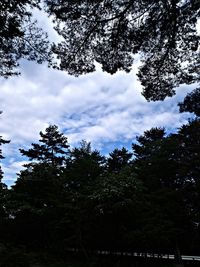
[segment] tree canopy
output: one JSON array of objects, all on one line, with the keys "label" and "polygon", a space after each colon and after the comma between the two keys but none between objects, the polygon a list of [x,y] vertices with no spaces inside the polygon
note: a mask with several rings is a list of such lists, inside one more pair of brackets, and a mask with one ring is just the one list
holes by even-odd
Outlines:
[{"label": "tree canopy", "polygon": [[[0,217],[2,218],[4,217],[6,213],[5,208],[5,199],[6,191],[7,187],[5,183],[2,182],[3,176],[3,172],[1,166],[0,167]],[[0,137],[0,160],[4,159],[4,155],[3,157],[1,146],[4,144],[6,144],[10,142],[10,141],[3,139],[1,135]],[[1,111],[0,113],[1,115]]]},{"label": "tree canopy", "polygon": [[47,128],[46,129],[44,134],[41,130],[40,134],[41,138],[39,141],[42,144],[32,143],[32,148],[28,149],[30,150],[20,149],[21,154],[25,156],[26,156],[31,160],[35,160],[36,165],[38,163],[36,162],[45,163],[53,167],[58,168],[62,166],[63,162],[66,158],[66,156],[68,152],[69,145],[68,144],[67,138],[61,133],[59,133],[58,128],[56,125],[51,125]]},{"label": "tree canopy", "polygon": [[139,54],[143,63],[139,71],[138,76],[144,88],[143,94],[147,100],[162,100],[167,96],[172,96],[175,92],[175,87],[182,83],[191,83],[195,81],[199,81],[200,76],[199,69],[200,60],[199,51],[199,37],[196,26],[200,13],[200,6],[198,0],[174,0],[146,1],[132,0],[124,1],[120,0],[110,1],[105,0],[97,1],[62,1],[46,0],[47,12],[54,16],[57,31],[64,39],[61,43],[53,47],[53,50],[61,61],[60,65],[60,69],[67,70],[70,74],[77,75],[94,71],[96,61],[102,65],[103,70],[112,74],[120,70],[130,71],[134,61],[134,55]]},{"label": "tree canopy", "polygon": [[0,67],[0,76],[7,77],[19,74],[19,60],[25,58],[25,59],[37,61],[39,63],[50,60],[50,47],[47,35],[42,29],[38,27],[37,22],[32,19],[32,8],[39,8],[39,4],[40,0],[21,0],[17,1],[13,0],[6,0],[0,2]]},{"label": "tree canopy", "polygon": [[[58,131],[58,126],[50,125],[44,132],[40,132],[39,144],[34,143],[30,149],[21,149],[22,154],[29,158],[30,162],[18,175],[15,185],[7,191],[5,187],[0,190],[0,210],[3,215],[1,222],[0,241],[26,247],[32,250],[44,250],[51,253],[63,253],[68,248],[80,248],[86,256],[88,251],[92,249],[129,250],[180,254],[179,249],[183,253],[199,253],[200,235],[199,227],[200,219],[199,207],[200,185],[199,179],[200,167],[200,121],[198,117],[183,125],[176,133],[167,135],[164,128],[152,128],[136,139],[132,146],[133,152],[129,151],[125,148],[115,149],[107,156],[102,156],[98,150],[93,150],[90,143],[82,141],[79,147],[70,148],[66,137]],[[6,142],[0,140],[1,144]]]},{"label": "tree canopy", "polygon": [[[197,24],[199,19],[200,7],[198,0],[158,0],[147,1],[131,0],[124,1],[120,0],[110,1],[104,0],[98,1],[94,0],[90,1],[86,0],[82,1],[75,0],[71,1],[57,0],[22,0],[18,1],[8,0],[1,2],[0,7],[0,49],[1,59],[0,75],[6,77],[18,73],[17,69],[20,58],[25,58],[39,62],[48,61],[50,65],[55,66],[51,59],[51,54],[56,55],[58,59],[57,66],[60,70],[64,70],[73,75],[78,75],[95,71],[95,63],[100,63],[104,71],[113,74],[119,70],[130,71],[134,61],[134,56],[139,55],[142,62],[138,75],[143,87],[143,94],[147,100],[162,100],[167,96],[175,95],[175,88],[183,83],[189,84],[195,82],[199,82],[200,72],[199,36],[197,32]],[[46,35],[32,19],[32,7],[41,8],[54,19],[55,30],[64,39],[58,44],[50,44]]]},{"label": "tree canopy", "polygon": [[187,95],[183,101],[177,105],[179,105],[180,112],[191,112],[195,114],[196,116],[200,117],[200,87],[198,88],[197,88]]}]

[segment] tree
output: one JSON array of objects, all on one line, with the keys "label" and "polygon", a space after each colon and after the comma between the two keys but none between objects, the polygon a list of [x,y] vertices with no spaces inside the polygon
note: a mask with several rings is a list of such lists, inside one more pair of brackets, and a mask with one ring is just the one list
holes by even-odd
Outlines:
[{"label": "tree", "polygon": [[184,98],[183,102],[179,103],[179,108],[180,112],[189,112],[193,113],[197,116],[200,117],[200,87],[198,88],[197,88],[190,93]]},{"label": "tree", "polygon": [[28,157],[32,161],[28,164],[25,164],[26,169],[21,171],[17,180],[14,186],[13,185],[14,199],[17,195],[18,202],[17,204],[20,209],[14,209],[14,213],[16,210],[17,212],[27,208],[31,210],[36,208],[36,211],[56,206],[57,202],[62,194],[62,189],[63,183],[61,175],[63,172],[64,164],[67,158],[69,145],[68,144],[67,139],[63,134],[58,131],[58,127],[54,125],[50,125],[44,132],[46,133],[40,132],[41,139],[39,140],[41,144],[37,144],[33,143],[32,146],[33,148],[27,150],[21,149],[20,150],[22,154]]},{"label": "tree", "polygon": [[[5,140],[3,139],[1,135],[0,138],[0,147],[2,144],[6,144],[11,142],[7,140]],[[1,168],[1,165],[0,168],[0,182],[3,177],[3,172]],[[2,154],[2,149],[0,148],[0,160],[5,158],[4,157]]]},{"label": "tree", "polygon": [[35,249],[46,248],[51,248],[56,241],[55,236],[52,237],[55,232],[56,225],[63,215],[62,213],[64,190],[63,181],[60,173],[51,166],[50,166],[45,163],[38,163],[22,171],[21,171],[15,184],[9,191],[7,202],[7,209],[11,215],[10,222],[10,239],[17,244],[22,244]]},{"label": "tree", "polygon": [[93,223],[90,232],[90,242],[97,248],[113,250],[140,249],[141,242],[137,238],[136,232],[141,228],[140,221],[143,198],[143,188],[140,181],[136,178],[129,165],[122,169],[115,172],[105,172],[103,176],[99,178],[92,188],[89,198],[91,203],[91,212],[93,215]]},{"label": "tree", "polygon": [[146,195],[149,205],[149,211],[144,212],[144,231],[152,247],[164,249],[170,251],[173,247],[179,261],[179,248],[183,249],[187,247],[186,238],[189,238],[188,231],[191,235],[191,218],[190,213],[185,201],[185,193],[183,195],[184,185],[187,178],[181,175],[181,171],[184,167],[184,160],[180,158],[182,154],[182,143],[179,134],[173,134],[166,137],[164,129],[154,128],[149,131],[147,131],[141,136],[137,138],[138,143],[133,145],[134,153],[136,157],[133,164],[133,170],[141,181],[146,189]]},{"label": "tree", "polygon": [[134,60],[133,56],[139,53],[141,57],[143,64],[140,68],[138,76],[144,88],[143,94],[147,100],[162,100],[167,96],[171,96],[175,94],[175,87],[182,83],[192,83],[199,80],[200,75],[199,70],[200,59],[198,47],[199,47],[199,38],[196,27],[199,16],[200,6],[198,0],[188,0],[184,1],[178,0],[160,0],[144,1],[135,0],[121,1],[123,0],[109,1],[103,0],[83,1],[45,0],[47,11],[49,15],[53,15],[57,32],[65,39],[59,44],[54,46],[53,50],[60,60],[60,69],[67,70],[70,74],[77,75],[95,71],[95,61],[102,65],[103,70],[112,74],[119,70],[130,71]]},{"label": "tree", "polygon": [[[69,150],[68,151],[69,146],[66,138],[63,134],[58,131],[58,127],[55,125],[51,125],[44,131],[46,133],[40,132],[41,139],[39,141],[41,144],[32,143],[33,148],[26,150],[20,148],[22,155],[26,156],[32,161],[28,164],[25,164],[26,169],[21,171],[17,180],[13,188],[15,194],[18,194],[18,206],[22,205],[25,209],[28,208],[33,209],[31,208],[42,209],[48,207],[54,206],[62,191],[62,180],[61,175],[63,171],[65,161],[66,161]],[[20,201],[20,198],[22,203],[19,205]]]},{"label": "tree", "polygon": [[[112,1],[103,0],[81,1],[75,0],[71,1],[57,0],[21,0],[17,1],[7,0],[0,3],[0,21],[1,25],[0,36],[0,48],[1,60],[0,75],[6,77],[18,73],[16,69],[21,58],[26,58],[30,60],[35,60],[40,63],[47,60],[51,66],[56,67],[51,58],[51,52],[58,57],[58,68],[74,75],[92,72],[95,70],[95,62],[100,63],[104,71],[112,74],[120,70],[131,71],[135,55],[139,53],[143,64],[140,68],[138,76],[144,88],[143,94],[147,100],[162,100],[167,96],[175,95],[175,88],[183,83],[189,84],[199,80],[199,37],[196,26],[199,18],[200,8],[198,0],[158,0],[147,1],[131,0],[124,1],[120,0]],[[46,34],[38,28],[36,23],[31,21],[31,7],[41,8],[40,3],[43,3],[43,9],[48,15],[53,16],[56,30],[63,39],[58,45],[52,44],[50,48]]]},{"label": "tree", "polygon": [[37,26],[37,22],[32,20],[32,16],[31,9],[35,7],[39,8],[39,4],[40,0],[7,0],[0,2],[0,66],[0,76],[7,77],[14,75],[19,74],[18,69],[19,64],[19,60],[25,58],[25,59],[37,61],[39,63],[46,61],[50,61],[50,45],[46,33],[41,29]]},{"label": "tree", "polygon": [[130,162],[131,156],[132,158],[132,153],[128,152],[128,150],[123,147],[122,149],[114,149],[114,151],[110,153],[108,158],[107,161],[107,166],[108,172],[118,172],[122,169],[128,166]]},{"label": "tree", "polygon": [[[3,176],[3,172],[0,165],[0,243],[4,237],[4,220],[7,216],[7,212],[5,208],[6,201],[6,197],[8,192],[7,190],[7,186],[2,182]],[[2,152],[1,145],[9,143],[11,141],[5,140],[3,139],[1,135],[0,137],[0,160],[1,160],[5,157],[2,154]]]},{"label": "tree", "polygon": [[163,139],[165,135],[165,129],[161,128],[152,128],[151,130],[145,131],[143,135],[139,136],[136,138],[137,142],[132,145],[133,150],[136,157],[136,162],[137,160],[139,161],[143,159],[145,160],[151,157],[152,156],[152,152],[156,152],[155,151],[158,146],[158,145]]},{"label": "tree", "polygon": [[[66,167],[63,174],[63,178],[65,183],[67,209],[63,217],[62,227],[63,231],[62,235],[66,241],[66,245],[71,246],[78,246],[85,251],[85,246],[90,235],[92,216],[92,210],[91,201],[89,197],[92,194],[94,187],[101,177],[104,172],[105,160],[104,156],[101,155],[100,152],[91,148],[91,144],[83,140],[80,144],[80,146],[75,148],[70,151],[70,157]],[[71,229],[67,233],[66,229]]]},{"label": "tree", "polygon": [[68,149],[69,147],[67,140],[67,136],[66,138],[62,133],[59,133],[58,128],[56,125],[50,125],[47,129],[46,127],[45,133],[41,132],[40,133],[41,139],[38,141],[43,144],[37,144],[33,143],[32,148],[28,150],[20,149],[20,151],[23,155],[28,157],[30,161],[34,160],[36,161],[30,164],[44,163],[54,168],[58,168],[62,167],[63,164],[69,151]]},{"label": "tree", "polygon": [[200,171],[200,118],[195,118],[197,119],[192,120],[187,124],[182,126],[179,130],[177,135],[178,139],[178,144],[177,151],[174,155],[174,160],[179,163],[177,165],[176,178],[180,183],[184,201],[193,222],[193,224],[200,223],[200,181],[199,177]]},{"label": "tree", "polygon": [[69,181],[68,187],[72,189],[73,191],[73,188],[79,192],[83,191],[89,186],[103,173],[104,169],[105,160],[104,156],[101,155],[99,151],[95,150],[92,150],[91,145],[91,143],[89,143],[84,140],[80,143],[80,147],[76,147],[70,151],[70,161],[68,164],[66,171],[66,177],[68,177]]},{"label": "tree", "polygon": [[[3,172],[1,166],[0,167],[0,217],[4,214],[5,214],[4,204],[5,200],[5,191],[7,187],[6,186],[3,182],[2,184],[3,174]],[[10,142],[11,141],[5,140],[3,139],[1,135],[0,138],[0,146],[3,144],[6,144]],[[4,159],[4,156],[2,154],[2,149],[0,148],[0,160]]]},{"label": "tree", "polygon": [[43,246],[50,247],[53,243],[51,237],[53,232],[52,223],[60,219],[61,216],[62,204],[64,193],[64,184],[62,175],[65,163],[68,157],[69,147],[66,137],[58,131],[58,127],[54,125],[50,125],[45,131],[45,133],[40,132],[41,139],[39,140],[40,144],[34,143],[32,144],[32,148],[27,150],[23,149],[20,149],[22,155],[27,156],[31,162],[25,165],[26,169],[21,171],[15,184],[10,191],[7,207],[14,220],[12,232],[16,243],[20,236],[20,242],[33,247],[39,247]]}]

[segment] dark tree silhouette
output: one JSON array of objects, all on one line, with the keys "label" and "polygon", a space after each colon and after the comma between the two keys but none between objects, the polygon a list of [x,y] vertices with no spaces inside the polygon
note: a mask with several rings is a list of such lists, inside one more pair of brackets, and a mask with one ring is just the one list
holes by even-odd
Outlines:
[{"label": "dark tree silhouette", "polygon": [[[4,226],[5,220],[8,216],[8,214],[6,208],[7,197],[8,191],[6,184],[2,182],[3,176],[3,172],[1,166],[0,167],[0,242],[1,244],[4,240],[5,234],[5,230],[3,226]],[[2,151],[1,146],[10,142],[2,138],[2,136],[0,136],[0,161],[5,158],[4,157],[2,154]],[[0,113],[1,115],[1,111]]]},{"label": "dark tree silhouette", "polygon": [[184,1],[178,0],[142,1],[136,0],[120,1],[122,0],[110,1],[103,0],[83,1],[45,0],[47,7],[47,12],[54,17],[57,32],[65,39],[53,49],[61,61],[59,69],[66,70],[71,74],[76,75],[95,71],[95,61],[102,65],[103,70],[112,74],[119,70],[130,71],[134,60],[133,56],[138,53],[140,54],[143,64],[140,68],[138,75],[141,82],[144,88],[143,94],[147,100],[162,100],[167,96],[172,96],[175,92],[174,88],[183,83],[191,83],[199,80],[199,38],[196,27],[199,16],[200,5],[198,0],[190,0]]},{"label": "dark tree silhouette", "polygon": [[[0,167],[0,218],[2,218],[5,213],[5,195],[7,186],[2,182],[3,176],[3,172],[1,166]],[[6,144],[10,142],[11,141],[4,140],[1,135],[0,138],[0,146],[3,144]],[[0,147],[0,161],[1,160],[5,157],[2,154],[2,150]]]},{"label": "dark tree silhouette", "polygon": [[[161,224],[163,229],[158,236],[165,239],[164,245],[167,239],[174,243],[170,245],[176,249],[177,260],[179,253],[179,248],[184,249],[187,245],[186,240],[190,239],[194,249],[198,245],[194,245],[194,236],[198,234],[198,229],[195,229],[195,224],[199,224],[199,177],[200,170],[199,167],[199,150],[199,119],[196,119],[183,126],[179,129],[177,134],[172,134],[164,138],[164,131],[161,129],[153,129],[144,133],[144,135],[138,138],[139,144],[134,144],[133,147],[136,158],[132,167],[140,180],[141,179],[148,192],[147,195],[152,210],[156,209],[158,211],[148,217],[146,214],[146,224],[149,228],[149,222],[153,222],[152,229],[155,236],[155,231],[159,231]],[[153,235],[149,240],[154,240]],[[159,224],[156,223],[160,220]]]},{"label": "dark tree silhouette", "polygon": [[[11,141],[5,140],[3,139],[1,135],[0,138],[0,146],[3,144],[6,144],[10,142]],[[3,173],[0,165],[0,181],[3,177]],[[4,157],[2,154],[2,149],[0,148],[0,160],[5,158]]]},{"label": "dark tree silhouette", "polygon": [[[200,75],[199,70],[199,37],[196,26],[199,18],[200,9],[199,0],[172,0],[146,1],[132,0],[124,1],[120,0],[112,1],[103,0],[83,1],[46,0],[42,1],[38,0],[9,0],[0,2],[0,22],[1,26],[0,35],[0,75],[6,77],[18,73],[17,69],[20,59],[24,58],[42,63],[47,60],[51,66],[56,67],[52,61],[51,52],[58,57],[58,68],[74,75],[78,75],[95,71],[95,61],[102,65],[103,70],[112,74],[120,70],[130,71],[134,61],[134,55],[139,54],[143,63],[139,71],[138,76],[144,88],[143,94],[147,100],[162,100],[167,96],[175,95],[175,88],[183,83],[189,84],[199,80]],[[51,49],[46,34],[32,20],[32,7],[40,8],[40,2],[43,3],[42,9],[49,15],[53,16],[56,30],[63,39],[58,45],[52,44]]]},{"label": "dark tree silhouette", "polygon": [[0,2],[0,67],[0,76],[9,77],[9,76],[19,74],[18,70],[19,60],[25,58],[25,59],[37,61],[39,63],[46,61],[50,61],[50,47],[47,35],[44,31],[37,26],[37,22],[32,20],[32,14],[31,9],[35,7],[39,8],[39,4],[40,0],[8,0]]},{"label": "dark tree silhouette", "polygon": [[124,250],[169,253],[175,253],[177,262],[180,260],[180,253],[199,254],[200,234],[199,228],[200,218],[200,183],[199,179],[200,167],[200,120],[196,118],[180,128],[176,133],[166,135],[164,128],[153,128],[137,138],[137,142],[133,144],[133,159],[132,154],[124,148],[114,150],[107,158],[101,155],[99,151],[91,149],[91,144],[83,140],[80,146],[69,150],[66,137],[58,131],[57,126],[49,126],[44,133],[41,132],[40,144],[32,144],[32,148],[28,150],[21,150],[24,156],[28,156],[31,161],[19,175],[15,185],[9,191],[0,191],[6,193],[6,198],[0,198],[4,201],[1,206],[5,216],[1,223],[0,240],[3,235],[6,241],[16,245],[23,245],[25,248],[44,251],[50,254],[57,253],[61,255],[66,253],[65,249],[76,247],[82,250],[87,258],[89,251],[93,249]]},{"label": "dark tree silhouette", "polygon": [[177,182],[181,187],[185,204],[192,218],[193,222],[200,223],[200,205],[199,207],[200,199],[200,181],[199,177],[200,171],[200,118],[195,118],[197,119],[191,121],[187,124],[182,126],[179,130],[176,138],[178,138],[177,144],[178,144],[176,152],[173,160],[177,162],[176,176]]},{"label": "dark tree silhouette", "polygon": [[107,172],[99,178],[91,191],[90,200],[92,204],[94,221],[91,230],[92,235],[90,237],[92,244],[97,247],[113,250],[129,249],[130,247],[139,249],[141,245],[142,241],[138,239],[137,233],[140,231],[141,227],[140,223],[142,206],[145,202],[140,201],[143,197],[143,193],[142,186],[140,182],[133,173],[128,163],[117,171]]},{"label": "dark tree silhouette", "polygon": [[132,158],[132,153],[130,153],[127,149],[123,147],[122,149],[115,149],[110,153],[108,158],[107,161],[107,166],[108,172],[119,172],[125,167],[127,167],[130,162],[131,156]]},{"label": "dark tree silhouette", "polygon": [[39,162],[41,163],[45,163],[53,167],[58,168],[62,166],[64,162],[69,151],[68,149],[69,147],[67,140],[67,138],[61,133],[59,133],[58,128],[56,125],[50,125],[47,129],[46,127],[45,133],[41,132],[40,133],[41,139],[38,141],[42,144],[37,144],[33,143],[32,148],[28,150],[20,149],[20,151],[23,155],[28,157],[31,161],[35,159],[35,163]]},{"label": "dark tree silhouette", "polygon": [[183,101],[184,102],[179,103],[180,112],[191,112],[195,114],[196,116],[200,116],[200,87],[198,88],[197,88],[187,95]]},{"label": "dark tree silhouette", "polygon": [[99,175],[103,172],[104,168],[105,158],[101,155],[99,151],[95,150],[92,150],[91,145],[91,144],[83,140],[80,144],[80,147],[75,147],[70,153],[70,157],[71,161],[69,162],[68,167],[66,171],[70,173],[67,175],[70,179],[68,187],[72,186],[72,189],[75,188],[81,191],[83,188],[87,188],[88,185],[92,184]]},{"label": "dark tree silhouette", "polygon": [[64,184],[62,174],[65,161],[68,157],[69,147],[66,137],[58,131],[58,127],[54,125],[50,125],[45,131],[45,133],[40,132],[40,144],[32,144],[32,148],[28,150],[20,149],[21,153],[29,158],[30,163],[25,165],[26,169],[21,171],[18,175],[18,178],[10,193],[8,204],[8,208],[9,212],[15,220],[15,225],[18,230],[14,235],[15,241],[20,238],[20,243],[25,244],[32,247],[51,246],[51,238],[54,231],[52,228],[52,221],[56,222],[60,217],[60,211],[64,197]]}]

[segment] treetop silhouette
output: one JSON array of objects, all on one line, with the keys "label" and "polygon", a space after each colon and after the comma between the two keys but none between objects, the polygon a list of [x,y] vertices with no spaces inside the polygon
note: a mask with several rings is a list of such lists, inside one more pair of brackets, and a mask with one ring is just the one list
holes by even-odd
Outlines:
[{"label": "treetop silhouette", "polygon": [[[125,1],[119,0],[111,1],[103,0],[81,1],[47,0],[41,1],[22,0],[18,1],[8,0],[0,3],[0,21],[1,25],[0,36],[0,47],[1,59],[0,75],[6,77],[18,73],[17,68],[21,57],[41,63],[47,61],[52,66],[76,76],[95,71],[95,62],[101,63],[103,71],[113,74],[119,70],[130,71],[134,62],[134,56],[139,53],[142,63],[138,75],[143,87],[143,95],[148,100],[163,100],[168,96],[175,95],[175,88],[183,83],[190,84],[194,82],[199,82],[200,75],[199,71],[200,67],[199,42],[200,37],[197,32],[197,24],[199,19],[200,7],[198,0],[171,0],[149,1],[129,0]],[[31,7],[41,8],[54,19],[55,30],[64,39],[58,44],[50,44],[46,35],[31,19]],[[57,65],[51,61],[53,53],[58,59]]]}]

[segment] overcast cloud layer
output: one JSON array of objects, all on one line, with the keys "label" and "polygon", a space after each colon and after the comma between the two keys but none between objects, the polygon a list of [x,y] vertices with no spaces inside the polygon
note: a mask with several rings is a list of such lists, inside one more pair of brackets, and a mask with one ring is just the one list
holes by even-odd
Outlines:
[{"label": "overcast cloud layer", "polygon": [[136,136],[141,134],[152,127],[165,127],[169,132],[174,131],[184,123],[186,123],[189,114],[179,114],[177,104],[193,86],[183,86],[177,90],[177,95],[162,102],[147,102],[141,94],[141,86],[137,79],[136,73],[137,69],[137,64],[135,64],[132,72],[128,74],[120,72],[112,76],[99,70],[97,72],[77,78],[70,76],[63,72],[48,69],[45,65],[39,65],[29,62],[22,62],[22,75],[6,80],[0,79],[1,101],[0,109],[4,111],[1,116],[0,133],[5,138],[11,140],[10,144],[4,146],[3,150],[6,158],[3,162],[3,168],[5,175],[4,181],[8,184],[13,183],[16,178],[15,173],[20,170],[26,159],[21,157],[18,149],[23,147],[27,148],[32,142],[36,142],[39,138],[39,131],[44,130],[50,124],[56,124],[68,137],[69,143],[74,146],[83,139],[91,141],[94,147],[99,149],[105,154],[115,147],[124,145],[130,147],[131,142],[134,141]]}]

